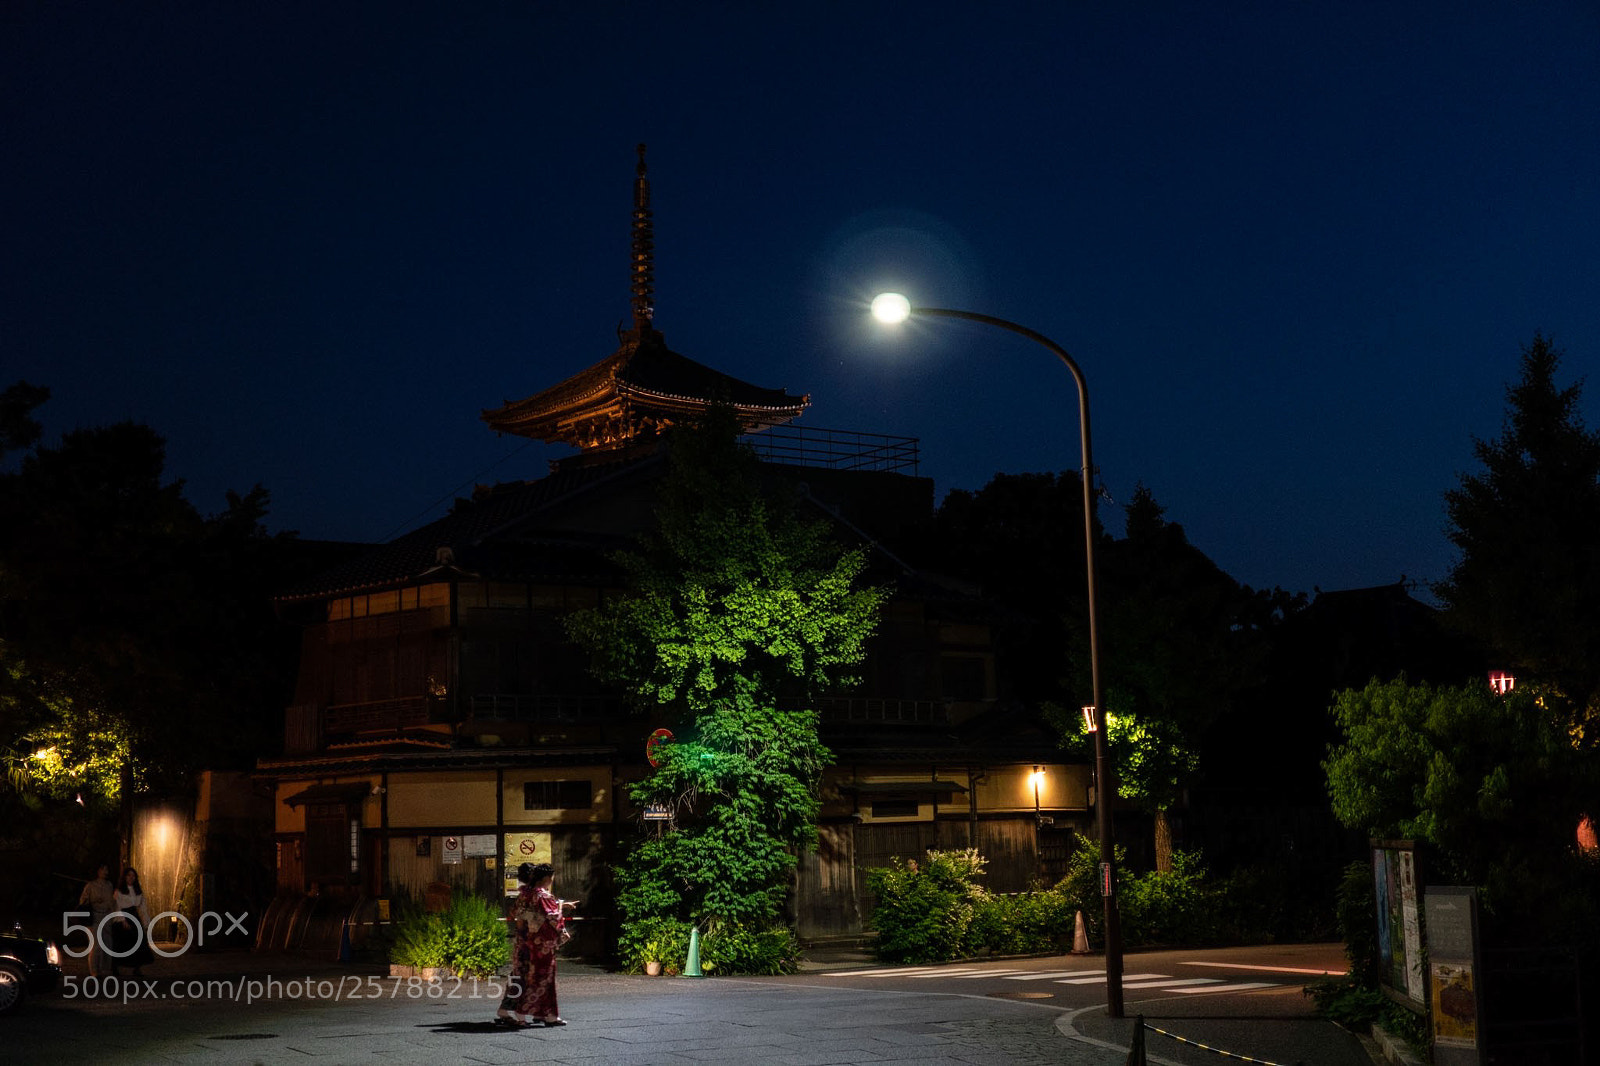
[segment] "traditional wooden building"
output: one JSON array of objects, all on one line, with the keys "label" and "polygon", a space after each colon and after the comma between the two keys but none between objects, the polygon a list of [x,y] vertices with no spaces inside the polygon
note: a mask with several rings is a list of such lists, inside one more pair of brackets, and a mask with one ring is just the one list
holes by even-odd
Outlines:
[{"label": "traditional wooden building", "polygon": [[[654,322],[649,192],[641,148],[633,216],[632,325],[613,354],[532,397],[481,414],[492,429],[576,446],[543,477],[480,489],[442,518],[282,593],[279,609],[305,627],[295,703],[288,709],[284,754],[258,766],[275,790],[276,876],[288,908],[306,909],[303,896],[359,910],[362,900],[467,890],[496,895],[512,887],[515,863],[531,858],[557,862],[565,890],[586,900],[586,951],[599,954],[611,937],[609,860],[617,839],[645,828],[624,787],[647,772],[645,742],[664,721],[634,714],[590,676],[584,654],[565,640],[562,616],[617,592],[622,580],[607,556],[646,529],[666,466],[663,430],[718,403],[735,409],[769,477],[803,483],[805,500],[838,526],[841,538],[868,545],[878,575],[896,584],[872,647],[862,690],[823,700],[824,738],[838,761],[825,775],[820,850],[804,859],[794,897],[794,919],[803,938],[860,932],[867,908],[861,870],[934,847],[978,846],[990,860],[990,888],[1019,889],[1063,857],[1073,828],[1089,826],[1089,767],[1060,763],[1054,739],[999,702],[988,606],[976,595],[916,569],[899,547],[933,512],[933,482],[918,475],[915,439],[794,427],[810,399],[741,381],[668,349]],[[268,922],[268,941],[285,923]]]}]

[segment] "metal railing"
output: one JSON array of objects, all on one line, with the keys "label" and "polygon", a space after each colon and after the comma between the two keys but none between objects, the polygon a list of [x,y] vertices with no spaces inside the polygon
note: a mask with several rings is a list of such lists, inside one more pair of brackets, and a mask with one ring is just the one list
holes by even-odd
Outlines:
[{"label": "metal railing", "polygon": [[825,722],[853,722],[915,725],[948,724],[950,719],[948,706],[942,701],[886,698],[830,697],[816,701],[817,710]]},{"label": "metal railing", "polygon": [[919,458],[919,439],[864,432],[784,425],[741,438],[763,461],[783,464],[834,469],[917,473]]},{"label": "metal railing", "polygon": [[614,696],[558,694],[491,694],[471,695],[467,701],[470,718],[478,720],[537,723],[574,723],[582,720],[616,716],[622,712],[622,701]]},{"label": "metal railing", "polygon": [[332,735],[396,730],[429,724],[433,720],[431,704],[435,701],[425,696],[411,696],[390,699],[329,706],[323,711],[323,733]]}]

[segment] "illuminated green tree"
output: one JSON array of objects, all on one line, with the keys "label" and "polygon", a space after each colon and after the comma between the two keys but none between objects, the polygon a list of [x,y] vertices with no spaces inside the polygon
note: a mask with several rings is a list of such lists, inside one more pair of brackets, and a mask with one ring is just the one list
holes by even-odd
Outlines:
[{"label": "illuminated green tree", "polygon": [[569,618],[570,635],[589,651],[596,675],[623,688],[646,713],[663,717],[681,733],[653,774],[631,790],[634,802],[669,805],[676,819],[671,829],[634,847],[618,868],[619,907],[630,922],[659,917],[730,922],[760,931],[778,920],[799,850],[815,846],[819,779],[830,756],[820,740],[813,697],[851,684],[886,593],[860,584],[865,556],[834,544],[826,524],[802,517],[781,490],[763,489],[760,464],[738,441],[731,411],[714,411],[702,426],[674,431],[655,531],[636,550],[618,556],[628,578],[627,595]]},{"label": "illuminated green tree", "polygon": [[1377,837],[1423,841],[1431,881],[1482,885],[1487,906],[1502,924],[1526,926],[1532,932],[1592,935],[1600,892],[1600,865],[1576,852],[1575,831],[1582,815],[1593,812],[1598,779],[1593,759],[1571,745],[1559,703],[1530,685],[1501,697],[1482,681],[1458,687],[1411,684],[1403,678],[1338,693],[1332,711],[1342,736],[1323,763],[1333,812],[1344,825]]}]

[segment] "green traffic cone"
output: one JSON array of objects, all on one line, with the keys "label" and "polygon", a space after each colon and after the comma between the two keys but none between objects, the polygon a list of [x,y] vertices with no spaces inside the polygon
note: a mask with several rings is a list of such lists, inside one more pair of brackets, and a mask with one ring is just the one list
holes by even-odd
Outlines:
[{"label": "green traffic cone", "polygon": [[694,925],[691,929],[687,958],[683,976],[688,977],[704,977],[701,967],[700,958],[700,939],[698,927]]}]

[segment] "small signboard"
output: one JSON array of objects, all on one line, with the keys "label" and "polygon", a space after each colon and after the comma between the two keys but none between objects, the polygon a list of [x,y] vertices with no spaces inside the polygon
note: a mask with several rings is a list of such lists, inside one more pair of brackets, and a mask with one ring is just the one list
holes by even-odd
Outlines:
[{"label": "small signboard", "polygon": [[1377,914],[1379,957],[1388,967],[1380,978],[1382,986],[1393,993],[1392,998],[1420,1012],[1427,1007],[1426,981],[1423,969],[1417,874],[1413,841],[1371,841]]},{"label": "small signboard", "polygon": [[463,861],[462,838],[455,836],[447,836],[443,838],[442,855],[442,861],[447,864],[458,864]]},{"label": "small signboard", "polygon": [[1478,961],[1477,901],[1475,888],[1427,886],[1424,897],[1426,934],[1429,962],[1429,999],[1432,1017],[1433,1061],[1441,1066],[1477,1066],[1483,1061],[1481,1042],[1481,994]]},{"label": "small signboard", "polygon": [[661,747],[674,741],[674,737],[670,730],[665,728],[658,728],[652,732],[646,743],[645,750],[646,757],[652,767],[659,767],[662,757]]},{"label": "small signboard", "polygon": [[1112,865],[1109,863],[1100,863],[1099,866],[1101,886],[1101,893],[1103,897],[1110,897],[1113,893],[1113,888]]},{"label": "small signboard", "polygon": [[466,858],[485,858],[497,856],[498,852],[496,836],[492,834],[485,834],[467,835],[463,837],[463,851]]},{"label": "small signboard", "polygon": [[664,804],[647,804],[643,811],[643,820],[648,821],[670,821],[672,817],[670,808]]},{"label": "small signboard", "polygon": [[503,887],[506,895],[515,895],[519,890],[517,870],[522,863],[550,863],[552,854],[552,834],[548,831],[518,831],[505,833],[503,843]]}]

